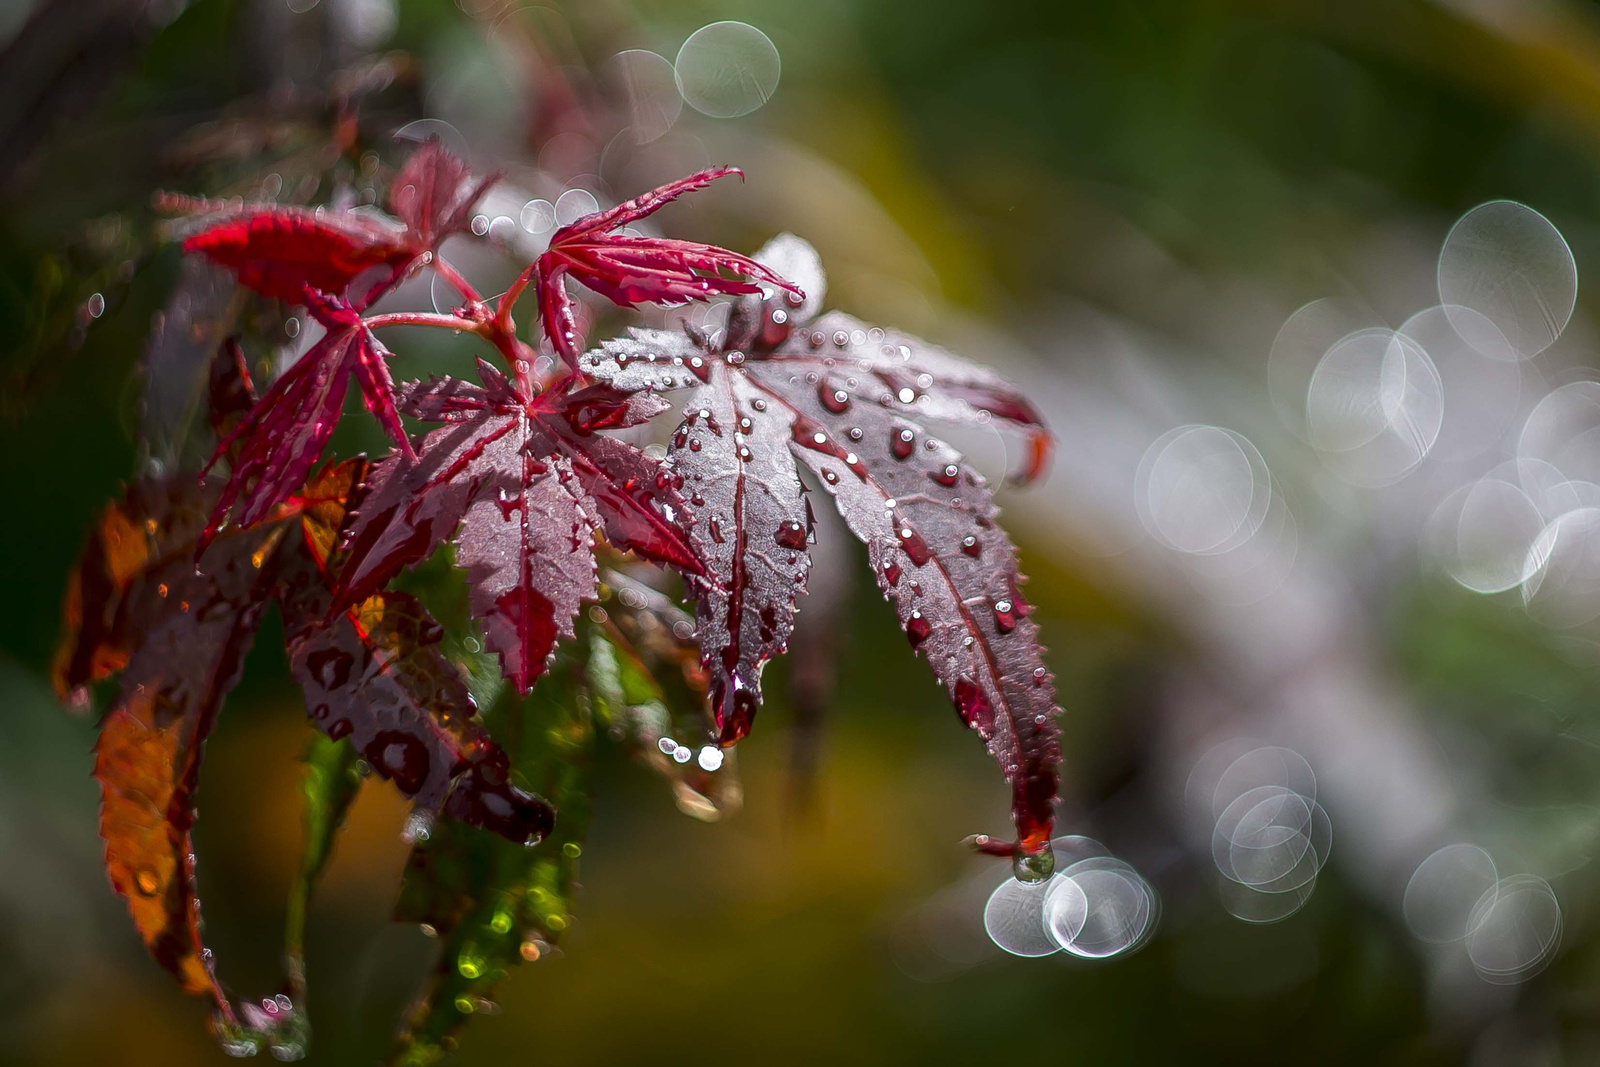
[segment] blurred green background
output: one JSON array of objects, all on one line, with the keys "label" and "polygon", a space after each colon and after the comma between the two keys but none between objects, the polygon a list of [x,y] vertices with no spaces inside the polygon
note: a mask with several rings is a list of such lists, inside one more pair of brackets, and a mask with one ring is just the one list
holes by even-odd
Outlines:
[{"label": "blurred green background", "polygon": [[[1594,640],[1529,616],[1518,596],[1478,597],[1429,567],[1418,534],[1448,477],[1369,491],[1337,482],[1275,414],[1265,368],[1275,335],[1294,309],[1319,296],[1356,298],[1391,327],[1430,302],[1439,243],[1461,212],[1492,198],[1526,202],[1560,227],[1582,278],[1600,261],[1600,7],[1561,0],[962,3],[945,0],[817,0],[804,4],[596,0],[505,9],[422,0],[73,0],[8,3],[0,30],[19,42],[0,55],[0,310],[8,324],[0,427],[0,604],[0,1061],[31,1064],[220,1063],[203,1015],[147,957],[99,868],[91,722],[58,709],[45,679],[64,582],[92,517],[135,467],[139,364],[152,317],[178,273],[171,248],[102,283],[107,313],[85,324],[75,281],[148,227],[148,196],[180,175],[168,148],[203,122],[290,104],[364,50],[404,50],[421,64],[398,121],[428,115],[453,122],[480,161],[515,160],[559,177],[539,69],[599,70],[623,48],[674,56],[691,32],[724,18],[759,26],[782,56],[782,81],[763,108],[723,120],[683,110],[667,148],[620,161],[590,145],[617,197],[707,162],[739,163],[749,181],[663,215],[668,231],[747,250],[788,229],[820,249],[836,307],[944,343],[1033,387],[1063,444],[1045,485],[1003,493],[1065,707],[1062,833],[1091,834],[1138,868],[1163,901],[1155,938],[1130,957],[1091,963],[936,950],[967,938],[1000,868],[964,853],[960,838],[1007,827],[1007,790],[864,582],[854,591],[810,803],[795,802],[793,718],[780,684],[741,754],[745,809],[715,826],[685,819],[649,773],[604,748],[577,921],[559,957],[524,967],[463,1037],[458,1063],[1027,1063],[1600,1063],[1600,725]],[[300,848],[298,761],[309,731],[270,621],[207,750],[197,834],[207,930],[226,982],[244,992],[276,983],[285,894]],[[314,1064],[374,1063],[431,957],[428,939],[387,921],[404,855],[404,802],[383,782],[366,785],[315,905],[308,934]],[[1293,565],[1260,598],[1228,598],[1125,536],[1140,455],[1162,432],[1190,421],[1231,427],[1259,448],[1298,531]],[[1272,925],[1240,922],[1222,906],[1208,848],[1187,837],[1183,784],[1199,750],[1234,735],[1295,747],[1317,769],[1335,836],[1332,855],[1304,909]],[[1408,933],[1400,897],[1420,860],[1451,840],[1469,840],[1554,887],[1564,930],[1547,968],[1517,985],[1489,985]],[[1580,285],[1572,324],[1538,370],[1546,388],[1595,366],[1595,299]],[[420,343],[400,354],[409,375],[448,358]],[[993,474],[1005,453],[978,441]]]}]

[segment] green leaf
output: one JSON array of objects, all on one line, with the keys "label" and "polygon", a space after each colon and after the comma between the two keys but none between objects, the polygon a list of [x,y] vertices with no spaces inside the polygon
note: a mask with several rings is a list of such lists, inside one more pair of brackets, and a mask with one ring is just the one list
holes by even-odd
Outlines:
[{"label": "green leaf", "polygon": [[517,964],[538,959],[553,951],[571,922],[578,865],[590,818],[590,769],[593,735],[591,700],[583,664],[563,650],[528,698],[507,690],[485,718],[491,732],[510,755],[515,784],[546,797],[558,811],[554,831],[540,844],[528,848],[447,818],[419,837],[405,871],[395,920],[422,924],[442,940],[439,959],[421,996],[408,1012],[390,1062],[408,1067],[437,1063],[455,1047],[457,1031],[476,1013],[494,1010],[493,992]]},{"label": "green leaf", "polygon": [[319,733],[312,741],[305,759],[306,771],[303,783],[305,843],[301,866],[291,887],[285,927],[285,961],[293,1002],[303,1005],[306,982],[303,945],[307,912],[315,886],[331,854],[334,839],[342,825],[364,778],[360,756],[346,740],[335,741]]}]

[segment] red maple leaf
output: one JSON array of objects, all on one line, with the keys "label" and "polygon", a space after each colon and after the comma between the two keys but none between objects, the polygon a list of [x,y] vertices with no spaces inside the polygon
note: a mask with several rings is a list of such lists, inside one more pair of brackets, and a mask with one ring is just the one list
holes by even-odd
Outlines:
[{"label": "red maple leaf", "polygon": [[307,291],[343,299],[355,280],[370,273],[374,285],[350,301],[363,308],[397,279],[418,256],[418,249],[407,234],[369,215],[353,212],[314,211],[296,207],[265,205],[241,208],[183,241],[184,251],[203,255],[234,273],[240,283],[267,296],[295,304],[305,304]]},{"label": "red maple leaf", "polygon": [[481,385],[446,377],[403,387],[401,409],[419,418],[446,424],[423,438],[415,458],[399,454],[377,464],[348,531],[348,560],[336,597],[336,606],[350,605],[377,590],[404,567],[420,562],[448,537],[457,543],[457,564],[467,570],[472,611],[484,624],[488,647],[499,654],[505,674],[522,692],[529,691],[559,639],[573,637],[573,621],[582,603],[597,594],[591,535],[601,531],[613,545],[697,576],[704,566],[671,516],[683,506],[670,476],[633,446],[595,433],[598,428],[635,425],[665,407],[657,398],[621,396],[606,388],[569,391],[566,382],[527,399],[497,369],[479,362]]},{"label": "red maple leaf", "polygon": [[554,348],[570,365],[575,363],[582,346],[571,299],[563,280],[566,274],[623,307],[642,303],[679,304],[720,294],[753,294],[761,291],[761,283],[799,293],[792,285],[764,266],[744,256],[714,246],[674,239],[621,235],[613,231],[648,216],[685,193],[701,189],[722,176],[743,173],[736,168],[723,166],[692,174],[604,211],[589,214],[555,231],[547,251],[530,267],[528,276],[537,276],[538,302],[544,330]]},{"label": "red maple leaf", "polygon": [[476,203],[500,175],[492,174],[474,182],[464,162],[442,146],[437,136],[429,139],[409,157],[391,185],[389,199],[391,210],[407,227],[409,237],[418,249],[433,249],[445,238],[467,228]]},{"label": "red maple leaf", "polygon": [[232,467],[198,547],[203,550],[239,503],[239,522],[246,527],[264,521],[303,484],[320,457],[342,414],[348,381],[355,378],[368,409],[405,452],[411,447],[395,406],[394,387],[386,362],[390,355],[351,306],[307,290],[305,297],[310,313],[327,331],[268,391],[220,442],[209,466],[227,456]]},{"label": "red maple leaf", "polygon": [[[307,290],[364,310],[414,268],[448,236],[467,228],[475,204],[500,175],[496,174],[474,181],[465,164],[432,137],[408,157],[391,188],[390,206],[399,222],[370,211],[314,209],[272,204],[235,204],[167,195],[158,197],[158,208],[219,219],[183,240],[185,252],[203,255],[234,273],[240,283],[265,295],[294,304],[307,304]],[[350,293],[357,279],[367,282]]]},{"label": "red maple leaf", "polygon": [[[866,544],[879,587],[894,604],[911,645],[927,659],[966,722],[978,732],[1011,781],[1020,852],[1030,855],[1047,849],[1059,760],[1055,694],[1020,587],[1015,548],[998,524],[990,488],[953,448],[926,432],[921,419],[982,423],[1000,420],[1027,430],[1034,443],[1028,473],[1036,473],[1049,441],[1025,397],[991,373],[918,339],[831,313],[804,327],[802,301],[782,295],[741,305],[725,342],[697,332],[640,330],[585,355],[580,370],[624,392],[691,389],[666,462],[683,478],[692,540],[709,565],[698,603],[700,639],[724,742],[743,736],[757,704],[760,663],[783,649],[793,618],[795,596],[805,576],[809,518],[794,469],[797,460],[819,477],[853,534]],[[757,258],[795,256],[798,239],[784,237]]]}]

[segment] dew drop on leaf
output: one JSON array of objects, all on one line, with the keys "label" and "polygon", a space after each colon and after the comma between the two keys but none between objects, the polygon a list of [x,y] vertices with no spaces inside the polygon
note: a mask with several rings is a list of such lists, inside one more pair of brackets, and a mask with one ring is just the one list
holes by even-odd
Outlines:
[{"label": "dew drop on leaf", "polygon": [[914,448],[914,433],[911,429],[902,428],[891,433],[891,452],[896,459],[903,461],[909,458]]}]

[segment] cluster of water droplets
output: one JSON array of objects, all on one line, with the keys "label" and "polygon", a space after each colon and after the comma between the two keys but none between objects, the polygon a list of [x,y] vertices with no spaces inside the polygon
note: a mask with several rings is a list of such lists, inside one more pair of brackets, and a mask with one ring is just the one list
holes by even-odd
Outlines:
[{"label": "cluster of water droplets", "polygon": [[1283,920],[1301,909],[1310,898],[1332,847],[1331,820],[1316,798],[1317,782],[1309,763],[1292,749],[1240,740],[1226,741],[1212,748],[1196,762],[1185,785],[1185,815],[1194,851],[1209,855],[1221,901],[1229,913],[1245,922],[1268,923]]},{"label": "cluster of water droplets", "polygon": [[1522,982],[1541,971],[1558,950],[1563,924],[1562,909],[1548,881],[1530,873],[1502,876],[1492,856],[1478,845],[1460,843],[1444,846],[1426,857],[1412,873],[1403,896],[1403,916],[1413,935],[1445,955],[1464,955],[1477,975],[1488,983],[1507,985]]},{"label": "cluster of water droplets", "polygon": [[715,772],[722,767],[726,757],[724,750],[714,745],[703,745],[698,752],[666,735],[658,739],[657,745],[661,752],[678,764],[687,764],[693,759],[701,770],[710,773]]},{"label": "cluster of water droplets", "polygon": [[1082,960],[1096,960],[1131,954],[1150,939],[1159,917],[1159,899],[1153,888],[1131,865],[1111,855],[1098,841],[1082,836],[1064,836],[1051,841],[1058,871],[1045,879],[1027,882],[1009,876],[991,892],[983,911],[984,928],[994,945],[1015,956],[1034,957],[1063,953]]}]

